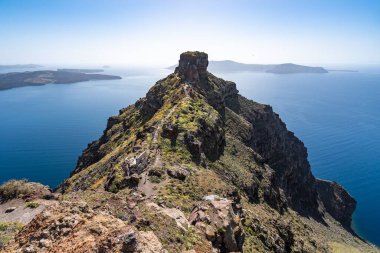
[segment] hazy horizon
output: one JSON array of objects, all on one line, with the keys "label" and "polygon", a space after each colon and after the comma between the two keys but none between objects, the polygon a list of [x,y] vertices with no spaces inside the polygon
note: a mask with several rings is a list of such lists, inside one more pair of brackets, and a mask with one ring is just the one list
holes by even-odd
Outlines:
[{"label": "hazy horizon", "polygon": [[101,65],[152,65],[164,67],[177,63],[179,54],[184,51],[195,50],[208,52],[210,60],[231,60],[244,63],[273,64],[289,62],[308,65],[334,65],[355,64],[375,65],[380,64],[380,2],[368,1],[316,1],[289,0],[279,1],[270,0],[240,1],[217,0],[201,1],[159,1],[147,0],[139,1],[97,0],[63,1],[33,0],[29,1],[13,0],[1,0],[0,5],[0,35],[2,39],[0,43],[0,64],[24,64],[31,63],[45,65]]}]

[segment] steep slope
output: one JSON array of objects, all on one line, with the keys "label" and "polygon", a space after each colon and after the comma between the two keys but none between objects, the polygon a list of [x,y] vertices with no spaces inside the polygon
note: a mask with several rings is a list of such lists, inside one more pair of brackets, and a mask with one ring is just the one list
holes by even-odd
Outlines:
[{"label": "steep slope", "polygon": [[[61,238],[74,238],[77,233],[85,234],[90,243],[90,252],[343,252],[347,250],[357,250],[361,252],[379,252],[376,248],[357,237],[350,228],[351,217],[357,202],[337,183],[315,179],[311,172],[307,157],[307,151],[302,142],[286,129],[285,125],[271,107],[251,101],[238,94],[235,83],[218,78],[207,71],[208,55],[200,52],[187,52],[180,55],[179,64],[174,73],[156,83],[148,92],[146,96],[108,120],[107,127],[102,137],[88,146],[78,161],[77,167],[59,188],[65,200],[63,207],[52,207],[50,212],[60,218],[60,212],[76,214],[77,219],[85,223],[72,228]],[[32,248],[42,251],[54,252],[63,247],[62,241],[57,238],[51,217],[43,218],[43,213],[21,231],[14,242],[8,246],[8,250]],[[54,228],[48,233],[49,247],[36,243],[32,239],[45,228]],[[84,200],[87,212],[69,211]],[[141,234],[151,232],[153,245],[146,245]],[[91,230],[94,224],[91,218],[100,219],[102,229]],[[112,243],[106,244],[107,235],[120,239]],[[117,228],[105,224],[109,222],[121,224]],[[96,242],[95,234],[99,233],[100,242]],[[80,242],[74,242],[82,249]],[[142,246],[150,249],[143,251]]]}]

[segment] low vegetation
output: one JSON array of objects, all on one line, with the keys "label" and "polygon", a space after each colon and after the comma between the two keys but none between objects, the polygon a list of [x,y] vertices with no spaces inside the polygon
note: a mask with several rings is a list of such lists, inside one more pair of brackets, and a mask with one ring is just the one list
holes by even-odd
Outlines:
[{"label": "low vegetation", "polygon": [[24,179],[22,180],[11,180],[7,182],[0,186],[0,202],[3,202],[11,199],[23,197],[24,196],[31,193],[31,189],[27,186],[28,181]]},{"label": "low vegetation", "polygon": [[231,188],[222,181],[218,177],[214,172],[207,170],[201,170],[197,171],[193,171],[192,176],[184,181],[179,180],[175,179],[171,179],[164,187],[159,190],[158,195],[159,199],[168,207],[174,207],[179,208],[186,213],[189,213],[197,202],[201,200],[205,196],[214,194],[221,196],[225,196],[230,189]]},{"label": "low vegetation", "polygon": [[195,248],[199,249],[199,252],[210,252],[210,247],[205,238],[196,232],[194,228],[189,228],[185,230],[178,227],[173,219],[165,215],[156,212],[145,206],[141,205],[140,209],[146,220],[150,220],[148,224],[142,224],[138,225],[139,230],[146,231],[153,231],[157,236],[160,240],[164,247],[169,252],[181,252]]},{"label": "low vegetation", "polygon": [[29,202],[24,206],[27,208],[29,208],[34,209],[39,207],[41,205],[39,203],[35,202]]},{"label": "low vegetation", "polygon": [[0,222],[0,250],[2,249],[7,242],[11,240],[16,233],[23,227],[23,224],[15,222]]}]

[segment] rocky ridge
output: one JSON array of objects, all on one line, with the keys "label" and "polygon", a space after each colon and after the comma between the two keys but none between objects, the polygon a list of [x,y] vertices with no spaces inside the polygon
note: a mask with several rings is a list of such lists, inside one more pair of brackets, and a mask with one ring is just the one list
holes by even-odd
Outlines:
[{"label": "rocky ridge", "polygon": [[180,55],[179,64],[174,73],[159,81],[148,91],[147,95],[108,120],[107,128],[99,140],[89,144],[78,161],[77,166],[70,176],[58,189],[64,200],[48,207],[23,228],[5,248],[5,252],[58,252],[64,248],[70,252],[296,252],[378,252],[377,248],[358,238],[350,228],[352,214],[356,205],[355,201],[338,183],[316,179],[311,173],[305,146],[285,125],[271,107],[248,100],[239,94],[235,83],[218,78],[207,71],[208,55],[201,52],[186,52]]}]

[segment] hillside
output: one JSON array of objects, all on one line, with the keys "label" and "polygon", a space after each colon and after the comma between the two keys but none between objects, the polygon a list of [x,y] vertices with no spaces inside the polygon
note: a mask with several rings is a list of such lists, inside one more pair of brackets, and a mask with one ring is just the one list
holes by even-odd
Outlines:
[{"label": "hillside", "polygon": [[200,52],[186,52],[181,54],[178,66],[173,73],[156,83],[145,96],[134,104],[120,110],[119,115],[110,117],[106,129],[100,139],[89,144],[78,161],[76,168],[54,193],[37,193],[10,194],[9,186],[0,190],[0,199],[4,205],[15,199],[27,202],[32,200],[43,205],[44,209],[35,215],[5,247],[4,252],[97,252],[277,252],[380,252],[377,248],[357,237],[350,227],[356,202],[343,187],[335,182],[317,179],[312,175],[305,146],[286,126],[270,106],[257,103],[240,95],[235,83],[221,79],[208,72],[208,55]]}]

